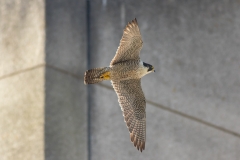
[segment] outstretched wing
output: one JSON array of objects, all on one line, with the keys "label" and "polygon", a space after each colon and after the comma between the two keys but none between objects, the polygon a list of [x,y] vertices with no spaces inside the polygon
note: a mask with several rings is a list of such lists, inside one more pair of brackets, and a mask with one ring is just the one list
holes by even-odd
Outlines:
[{"label": "outstretched wing", "polygon": [[129,130],[130,134],[131,141],[133,142],[135,147],[142,152],[145,148],[146,136],[146,111],[145,113],[146,103],[144,95],[144,94],[141,87],[141,83],[140,79],[130,79],[132,80],[116,81],[111,81],[114,89],[116,92],[118,96],[118,100],[120,105],[123,112],[124,119]]},{"label": "outstretched wing", "polygon": [[129,24],[125,27],[122,38],[120,41],[120,44],[116,52],[116,54],[114,58],[112,60],[110,64],[110,66],[111,66],[119,62],[125,61],[128,60],[135,60],[140,59],[139,55],[140,53],[141,47],[142,49],[143,44],[139,28],[137,22],[136,17],[135,19],[128,23]]}]

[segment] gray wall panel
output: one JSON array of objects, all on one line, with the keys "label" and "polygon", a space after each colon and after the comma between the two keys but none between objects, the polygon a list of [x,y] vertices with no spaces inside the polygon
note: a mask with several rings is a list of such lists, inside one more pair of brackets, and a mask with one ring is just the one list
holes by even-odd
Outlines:
[{"label": "gray wall panel", "polygon": [[229,2],[223,1],[203,1],[199,2],[195,1],[143,1],[136,3],[133,1],[120,1],[108,2],[105,4],[98,1],[92,1],[92,15],[91,19],[93,31],[92,32],[92,46],[93,50],[91,54],[92,59],[92,67],[107,66],[114,56],[121,37],[124,24],[136,17],[138,21],[144,44],[141,53],[142,60],[153,65],[157,73],[148,75],[143,78],[143,89],[148,100],[185,113],[235,132],[240,133],[240,126],[235,124],[240,120],[239,118],[240,110],[239,106],[240,102],[240,79],[239,68],[240,56],[239,52],[240,48],[239,42],[240,32],[240,20],[239,1],[233,1]]},{"label": "gray wall panel", "polygon": [[91,128],[92,132],[92,160],[103,160],[107,159],[124,160],[132,160],[137,159],[141,160],[152,159],[163,160],[167,159],[176,160],[203,160],[201,159],[208,160],[238,160],[240,156],[239,152],[240,142],[239,138],[199,123],[186,118],[160,109],[147,103],[147,124],[146,147],[142,153],[137,150],[130,141],[130,137],[120,108],[117,101],[117,96],[113,90],[98,85],[93,87],[92,99],[95,101],[92,104],[92,124]]},{"label": "gray wall panel", "polygon": [[[239,1],[141,1],[98,1],[92,0],[91,5],[91,68],[97,67],[108,66],[116,51],[125,25],[130,21],[136,17],[141,31],[144,44],[141,53],[141,59],[145,62],[152,64],[157,71],[148,75],[141,80],[146,99],[156,106],[161,106],[166,107],[169,111],[187,118],[189,120],[175,120],[182,122],[181,127],[186,128],[184,132],[186,137],[182,137],[183,132],[179,129],[166,131],[171,135],[173,131],[176,139],[170,140],[168,139],[164,142],[169,145],[172,144],[173,148],[177,147],[179,139],[183,139],[179,145],[182,147],[189,147],[189,150],[182,149],[186,155],[179,158],[181,159],[228,159],[239,159],[238,148],[234,146],[230,151],[228,148],[229,144],[235,141],[230,138],[240,138],[240,126],[238,125],[240,112],[240,76],[239,72],[240,64],[240,56],[239,52],[240,48],[239,40],[240,36],[240,5]],[[104,96],[105,88],[98,95],[96,92],[92,98],[94,102],[92,114],[94,115],[92,122],[93,141],[92,142],[93,158],[112,156],[120,159],[136,157],[124,155],[126,146],[122,141],[125,141],[120,134],[126,135],[127,129],[119,130],[110,126],[120,123],[124,123],[123,119],[119,123],[114,115],[120,114],[112,108],[119,106],[117,100],[116,96],[109,98],[110,94]],[[160,158],[179,159],[177,151],[170,152],[165,151],[166,157],[159,155]],[[158,119],[165,115],[160,115],[161,109],[157,108],[153,108],[151,119],[152,118]],[[147,147],[151,147],[149,141],[155,142],[157,147],[161,148],[163,141],[154,141],[154,137],[150,136],[150,140],[147,136]],[[175,115],[166,117],[164,126],[158,126],[165,128],[175,124],[169,124],[171,119],[175,119]],[[161,149],[155,150],[150,149],[151,155],[156,159]],[[148,135],[155,133],[157,129],[149,127],[147,131]],[[206,129],[206,133],[201,133],[207,126],[211,126],[211,129]],[[133,154],[137,154],[132,146],[126,151],[133,150]],[[210,141],[193,140],[198,138],[207,139]],[[103,85],[111,86],[109,82],[103,82]],[[148,112],[147,117],[148,124],[154,122],[149,120]],[[147,103],[147,108],[154,107]],[[239,142],[232,144],[239,147]],[[218,147],[220,143],[227,146]],[[99,149],[106,147],[109,149],[103,150]],[[221,141],[221,137],[225,137],[223,141]],[[191,120],[196,122],[187,122]],[[203,124],[194,124],[199,122]],[[121,124],[115,126],[121,127]],[[118,142],[113,139],[117,138]],[[118,152],[121,152],[118,157]],[[115,150],[112,148],[119,148]]]},{"label": "gray wall panel", "polygon": [[87,66],[86,41],[86,6],[85,1],[79,0],[63,1],[65,0],[51,0],[46,2],[46,70],[45,79],[46,83],[45,114],[45,158],[53,160],[58,159],[66,160],[67,159],[75,160],[79,159],[86,160],[88,155],[87,144],[87,88],[83,83],[83,76]]},{"label": "gray wall panel", "polygon": [[66,74],[54,69],[46,68],[46,81],[45,88],[46,86],[45,105],[45,159],[56,160],[54,159],[63,160],[69,159],[74,160],[83,159],[87,159],[87,122],[86,93],[86,89],[82,81],[75,77]]},{"label": "gray wall panel", "polygon": [[81,0],[74,0],[68,1],[60,0],[53,0],[49,1],[46,1],[46,62],[47,64],[67,71],[74,74],[83,76],[85,70],[84,70],[83,66],[86,66],[87,62],[86,57],[86,6],[85,1]]}]

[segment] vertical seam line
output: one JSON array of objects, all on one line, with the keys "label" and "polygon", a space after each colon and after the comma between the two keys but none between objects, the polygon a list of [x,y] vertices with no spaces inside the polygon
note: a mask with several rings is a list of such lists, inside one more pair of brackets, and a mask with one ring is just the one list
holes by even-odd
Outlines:
[{"label": "vertical seam line", "polygon": [[[87,141],[88,149],[87,147],[88,153],[88,160],[91,160],[91,103],[90,90],[90,86],[87,86],[87,132],[88,138],[87,136]],[[90,35],[91,37],[90,32],[90,0],[86,0],[86,30],[87,36],[86,34],[86,39],[87,47],[86,45],[87,61],[87,69],[91,68],[90,67],[90,57],[91,52],[90,47],[90,40],[91,42]]]}]

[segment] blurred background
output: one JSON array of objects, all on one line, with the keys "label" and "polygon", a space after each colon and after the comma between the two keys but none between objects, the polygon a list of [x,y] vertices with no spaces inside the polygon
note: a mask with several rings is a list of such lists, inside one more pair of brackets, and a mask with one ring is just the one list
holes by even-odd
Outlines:
[{"label": "blurred background", "polygon": [[[0,160],[15,160],[19,159],[30,160],[131,160],[167,160],[240,160],[240,0],[234,0],[145,0],[141,1],[127,0],[68,0],[0,0],[0,7]],[[115,54],[125,26],[130,20],[137,18],[144,44],[140,56],[143,61],[153,65],[156,71],[142,78],[142,86],[147,102],[146,114],[147,118],[147,134],[146,148],[142,153],[137,150],[130,141],[130,137],[119,106],[116,94],[113,90],[109,81],[98,84],[86,86],[82,83],[85,70],[92,68],[108,66]]]}]

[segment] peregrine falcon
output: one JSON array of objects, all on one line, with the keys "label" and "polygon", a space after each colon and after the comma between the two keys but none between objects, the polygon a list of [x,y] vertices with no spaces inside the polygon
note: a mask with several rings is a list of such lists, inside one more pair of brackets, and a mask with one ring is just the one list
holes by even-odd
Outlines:
[{"label": "peregrine falcon", "polygon": [[121,107],[125,121],[130,133],[130,138],[136,148],[141,151],[145,149],[146,137],[146,101],[141,86],[141,78],[147,74],[155,71],[153,66],[144,62],[140,60],[139,54],[143,44],[140,32],[136,18],[128,23],[123,32],[123,35],[118,48],[115,56],[112,60],[109,67],[106,67],[91,69],[85,72],[84,81],[85,84],[91,84],[100,82],[104,80],[111,80],[112,85],[118,97],[118,101]]}]

